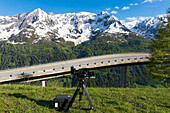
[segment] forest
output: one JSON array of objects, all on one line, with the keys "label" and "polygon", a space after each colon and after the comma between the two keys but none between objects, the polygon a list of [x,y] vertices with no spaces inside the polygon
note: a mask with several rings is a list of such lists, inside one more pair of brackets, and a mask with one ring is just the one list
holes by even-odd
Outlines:
[{"label": "forest", "polygon": [[[96,37],[92,37],[91,40],[75,46],[73,42],[69,42],[61,41],[57,43],[53,41],[42,41],[41,43],[33,44],[28,43],[24,44],[11,44],[4,41],[0,41],[0,68],[1,70],[27,66],[42,64],[51,62],[62,61],[71,59],[82,58],[86,57],[102,55],[119,53],[138,52],[149,52],[148,47],[148,43],[149,41],[141,36],[136,37],[134,33],[127,35],[123,35],[117,38],[117,36],[113,34],[100,34]],[[128,68],[127,87],[156,87],[160,86],[165,87],[168,85],[165,83],[160,83],[158,79],[153,79],[149,72],[149,69],[147,65],[140,65],[136,66],[129,66]],[[120,67],[115,68],[111,68],[99,70],[95,71],[95,79],[86,80],[87,87],[119,87],[120,83]],[[68,87],[72,87],[76,86],[76,81],[66,78],[54,79],[46,80],[47,86],[53,86]],[[30,84],[34,85],[40,85],[40,81],[36,82]]]}]

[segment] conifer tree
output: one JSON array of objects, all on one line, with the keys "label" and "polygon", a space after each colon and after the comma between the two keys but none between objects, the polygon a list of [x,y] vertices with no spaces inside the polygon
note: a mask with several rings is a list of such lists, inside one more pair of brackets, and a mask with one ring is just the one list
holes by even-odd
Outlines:
[{"label": "conifer tree", "polygon": [[159,32],[154,39],[151,40],[150,44],[149,48],[150,46],[151,56],[149,58],[149,59],[151,62],[150,66],[151,68],[151,73],[154,78],[161,78],[163,81],[170,78],[170,7],[167,12],[167,15],[165,21],[162,20],[162,23],[157,27]]}]

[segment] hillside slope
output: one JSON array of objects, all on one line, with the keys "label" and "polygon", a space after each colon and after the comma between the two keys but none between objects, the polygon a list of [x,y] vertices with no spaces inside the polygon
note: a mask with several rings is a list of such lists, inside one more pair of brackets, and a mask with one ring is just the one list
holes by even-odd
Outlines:
[{"label": "hillside slope", "polygon": [[[45,43],[39,44],[25,44],[19,45],[21,44],[16,44],[16,45],[3,42],[0,42],[0,70],[4,69],[20,67],[40,64],[59,61],[80,58],[94,56],[108,54],[120,53],[137,52],[142,52],[147,51],[147,40],[145,40],[145,38],[140,37],[142,38],[135,37],[135,34],[129,34],[129,36],[125,35],[120,36],[121,40],[116,40],[117,35],[103,33],[103,34],[97,36],[93,38],[89,41],[79,45],[70,47],[72,43],[69,43],[65,42],[56,44],[55,42],[50,41]],[[117,68],[113,68],[105,70],[97,71],[95,71],[95,73],[96,79],[90,80],[90,82],[86,84],[88,85],[86,86],[99,87],[119,87],[120,83],[120,69],[119,67]],[[127,86],[130,87],[136,87],[136,84],[155,87],[158,83],[158,81],[157,80],[153,80],[151,76],[147,72],[147,70],[145,66],[133,66],[128,68],[128,81]],[[58,81],[62,84],[59,86],[70,87],[74,86],[75,81],[69,81],[66,79],[63,79]],[[50,80],[49,79],[50,84],[52,81],[52,84],[56,83],[56,81]]]},{"label": "hillside slope", "polygon": [[[119,88],[88,88],[89,93],[91,97],[93,103],[97,111],[95,113],[105,112],[109,113],[120,112],[127,112],[131,113],[136,112],[162,112],[166,113],[170,112],[170,89],[168,88],[135,88],[125,88],[127,89]],[[7,86],[0,86],[0,112],[30,112],[41,113],[46,112],[51,113],[56,112],[54,108],[52,108],[52,101],[54,97],[58,94],[62,94],[73,95],[73,94],[76,89],[74,88],[63,88],[45,87],[45,88],[33,86],[13,85],[9,85]],[[70,110],[73,112],[86,112],[88,111],[81,110],[79,109],[78,98],[79,97],[77,97],[75,102]],[[86,99],[85,95],[83,95],[83,98],[81,103],[82,107],[87,108],[89,107],[88,101]]]}]

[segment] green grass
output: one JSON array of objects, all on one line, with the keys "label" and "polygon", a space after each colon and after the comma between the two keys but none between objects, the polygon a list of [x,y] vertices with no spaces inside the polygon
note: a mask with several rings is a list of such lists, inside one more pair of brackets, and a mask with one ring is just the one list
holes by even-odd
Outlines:
[{"label": "green grass", "polygon": [[[104,112],[102,113],[127,112],[132,113],[137,112],[135,113],[142,112],[154,112],[158,113],[161,112],[166,113],[170,112],[170,89],[168,88],[88,88],[89,93],[93,103],[97,111],[95,112],[97,113]],[[0,113],[7,112],[13,112],[17,113],[17,112],[21,113],[26,112],[48,113],[52,113],[57,112],[53,107],[52,109],[52,101],[57,94],[62,94],[73,95],[76,89],[77,88],[71,88],[47,87],[43,88],[38,86],[14,85],[6,85],[8,86],[1,85],[0,88]],[[92,110],[90,111],[86,111],[79,109],[79,107],[78,96],[71,109],[70,108],[71,112],[79,112],[77,113],[84,112],[93,112]],[[89,104],[87,100],[85,95],[84,95],[82,100],[80,103],[81,107],[85,108],[89,108]]]}]

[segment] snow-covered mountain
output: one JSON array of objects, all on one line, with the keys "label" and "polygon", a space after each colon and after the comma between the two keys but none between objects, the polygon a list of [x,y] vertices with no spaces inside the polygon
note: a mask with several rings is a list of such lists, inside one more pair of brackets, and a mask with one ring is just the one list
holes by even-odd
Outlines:
[{"label": "snow-covered mountain", "polygon": [[100,33],[105,33],[105,32],[117,34],[123,33],[127,34],[131,31],[123,25],[121,23],[115,16],[111,15],[106,12],[101,12],[100,14],[96,14],[87,12],[72,13],[60,14],[47,13],[42,10],[38,8],[39,9],[36,9],[32,12],[28,13],[24,13],[13,16],[0,16],[0,40],[6,40],[11,43],[19,43],[21,44],[26,42],[35,43],[42,40],[49,40],[58,41],[62,38],[66,41],[71,41],[75,43],[75,45],[82,43],[82,42],[90,40],[90,36],[95,36]]},{"label": "snow-covered mountain", "polygon": [[156,34],[158,33],[157,27],[162,21],[162,20],[166,21],[165,16],[168,16],[166,15],[158,15],[160,16],[152,17],[150,18],[142,21],[136,20],[131,22],[131,23],[129,22],[124,25],[129,28],[131,31],[139,34],[143,36],[144,37],[149,38],[153,38],[155,35]]},{"label": "snow-covered mountain", "polygon": [[120,22],[130,30],[131,29],[137,25],[137,24],[141,22],[140,20],[136,20],[128,22],[123,21],[125,20],[120,20]]}]

